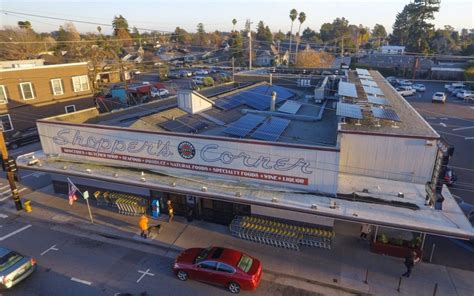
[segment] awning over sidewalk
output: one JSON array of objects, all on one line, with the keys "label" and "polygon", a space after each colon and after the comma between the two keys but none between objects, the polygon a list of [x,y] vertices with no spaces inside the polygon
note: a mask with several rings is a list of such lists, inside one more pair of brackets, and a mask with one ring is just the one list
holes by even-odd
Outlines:
[{"label": "awning over sidewalk", "polygon": [[[137,186],[162,191],[199,196],[236,203],[256,205],[287,210],[354,222],[365,223],[458,238],[469,239],[474,237],[473,229],[446,187],[442,193],[445,199],[442,212],[420,203],[419,198],[423,198],[422,189],[423,185],[415,185],[410,183],[398,182],[403,184],[386,183],[377,186],[379,198],[393,195],[397,186],[402,186],[406,193],[407,200],[416,203],[419,209],[417,210],[385,204],[362,202],[303,192],[298,192],[267,186],[253,186],[236,178],[236,182],[192,176],[170,176],[146,171],[144,176],[139,172],[130,169],[91,164],[70,162],[53,156],[46,157],[41,151],[33,153],[40,164],[28,166],[32,153],[18,157],[17,162],[18,167],[25,169],[63,175],[74,176],[133,186]],[[379,179],[371,178],[376,180],[364,180],[374,184]],[[356,181],[352,180],[351,186],[358,186]],[[387,188],[388,184],[394,184],[392,188]],[[339,182],[348,182],[340,179]],[[412,186],[410,190],[408,184]]]}]

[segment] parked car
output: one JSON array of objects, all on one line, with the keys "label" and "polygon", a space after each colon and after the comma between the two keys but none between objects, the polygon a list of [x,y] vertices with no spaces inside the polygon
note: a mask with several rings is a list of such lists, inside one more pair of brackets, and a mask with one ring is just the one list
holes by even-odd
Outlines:
[{"label": "parked car", "polygon": [[461,197],[454,195],[452,195],[456,201],[463,212],[471,223],[472,224],[474,224],[474,205],[469,203],[466,203]]},{"label": "parked car", "polygon": [[416,90],[414,89],[410,86],[401,86],[396,89],[399,94],[405,97],[410,96],[412,96],[416,94]]},{"label": "parked car", "polygon": [[244,290],[253,290],[257,288],[260,282],[262,275],[262,265],[259,260],[239,251],[220,247],[211,247],[209,248],[194,248],[188,249],[183,252],[177,257],[173,266],[173,271],[179,280],[184,281],[191,279],[210,283],[227,287],[229,291],[235,294],[239,293],[241,289]]},{"label": "parked car", "polygon": [[181,76],[182,75],[178,72],[176,71],[172,71],[168,73],[168,78],[180,78]]},{"label": "parked car", "polygon": [[412,82],[411,82],[407,80],[401,80],[397,83],[399,83],[399,85],[403,87],[404,86],[411,86],[413,85]]},{"label": "parked car", "polygon": [[209,71],[203,69],[199,69],[195,71],[194,74],[197,75],[208,75],[209,73]]},{"label": "parked car", "polygon": [[167,89],[161,88],[151,88],[151,89],[150,93],[153,98],[161,97],[160,98],[169,96],[169,91]]},{"label": "parked car", "polygon": [[197,76],[192,79],[192,80],[195,84],[199,85],[203,85],[204,83],[204,78],[206,78],[201,76]]},{"label": "parked car", "polygon": [[412,87],[414,89],[418,92],[422,92],[426,91],[426,89],[425,85],[417,83],[418,84],[413,84]]},{"label": "parked car", "polygon": [[454,172],[454,170],[450,167],[446,167],[445,171],[444,172],[443,179],[444,183],[448,186],[452,186],[457,180],[457,176]]},{"label": "parked car", "polygon": [[21,146],[40,141],[40,139],[38,131],[36,127],[31,128],[27,129],[14,133],[6,142],[7,148],[11,149],[15,149]]},{"label": "parked car", "polygon": [[454,89],[451,93],[452,96],[457,97],[457,94],[460,93],[464,91],[464,89],[458,88],[456,89]]},{"label": "parked car", "polygon": [[462,99],[466,99],[466,98],[471,96],[474,95],[474,91],[467,90],[463,90],[461,91],[456,94],[457,98]]},{"label": "parked car", "polygon": [[438,102],[445,103],[446,101],[446,96],[444,92],[437,92],[433,94],[432,98],[432,102]]},{"label": "parked car", "polygon": [[185,70],[180,70],[179,73],[181,77],[191,77],[193,75],[191,71]]},{"label": "parked car", "polygon": [[0,247],[0,286],[7,289],[11,288],[29,276],[35,271],[36,267],[36,259],[26,256],[20,254],[4,247]]}]

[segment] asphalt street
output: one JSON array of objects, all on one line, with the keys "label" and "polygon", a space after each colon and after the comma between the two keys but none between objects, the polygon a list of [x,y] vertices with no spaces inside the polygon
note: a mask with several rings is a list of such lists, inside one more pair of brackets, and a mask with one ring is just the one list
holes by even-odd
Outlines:
[{"label": "asphalt street", "polygon": [[431,102],[431,98],[434,92],[440,91],[444,91],[444,83],[438,82],[431,82],[421,81],[428,88],[425,92],[406,98],[410,103],[440,135],[444,137],[455,149],[454,154],[449,164],[454,168],[455,172],[458,176],[458,181],[451,189],[452,193],[461,197],[467,202],[474,204],[474,104],[465,102],[453,96],[448,96],[447,100],[445,104]]},{"label": "asphalt street", "polygon": [[[43,295],[121,295],[118,293],[131,293],[126,295],[165,295],[230,295],[225,288],[210,285],[190,280],[182,282],[175,277],[171,270],[174,260],[173,255],[168,257],[140,251],[135,248],[131,248],[82,236],[67,233],[64,228],[57,230],[53,226],[29,219],[5,214],[0,211],[0,241],[1,245],[37,259],[38,269],[33,275],[9,291],[1,291],[0,295],[20,295],[24,296]],[[270,282],[263,280],[257,291],[253,292],[242,291],[240,295],[317,295],[310,292]]]}]

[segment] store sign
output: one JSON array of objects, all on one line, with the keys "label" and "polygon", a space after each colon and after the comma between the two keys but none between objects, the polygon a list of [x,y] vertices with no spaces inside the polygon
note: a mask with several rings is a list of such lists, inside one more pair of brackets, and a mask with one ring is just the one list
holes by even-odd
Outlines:
[{"label": "store sign", "polygon": [[223,141],[218,139],[189,135],[182,136],[116,128],[104,126],[94,126],[70,125],[66,123],[46,122],[38,122],[44,153],[59,154],[70,159],[89,159],[93,161],[111,164],[117,164],[167,172],[184,170],[203,175],[212,175],[222,177],[228,176],[249,179],[259,182],[275,183],[280,185],[334,193],[337,187],[337,179],[339,152],[333,151],[318,150],[296,147],[288,147],[242,141]]}]

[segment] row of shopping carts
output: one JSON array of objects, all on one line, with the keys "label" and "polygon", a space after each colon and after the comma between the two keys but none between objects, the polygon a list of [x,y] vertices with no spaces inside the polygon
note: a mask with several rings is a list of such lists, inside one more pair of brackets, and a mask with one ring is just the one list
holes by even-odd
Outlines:
[{"label": "row of shopping carts", "polygon": [[299,250],[301,246],[306,246],[330,249],[332,240],[334,236],[334,232],[328,229],[304,223],[300,223],[296,225],[283,220],[252,216],[236,216],[230,226],[231,235],[244,239],[278,247],[295,250]]},{"label": "row of shopping carts", "polygon": [[102,192],[98,191],[93,194],[99,207],[103,205],[112,207],[117,208],[119,214],[137,216],[145,214],[148,206],[146,200],[142,198],[132,195],[123,193],[109,192]]}]

